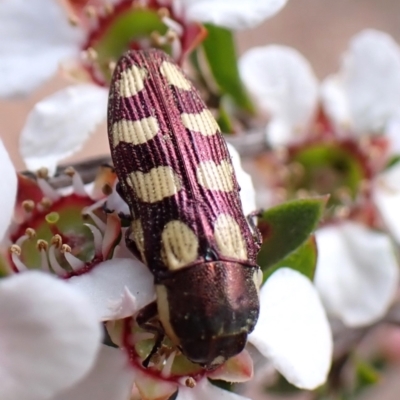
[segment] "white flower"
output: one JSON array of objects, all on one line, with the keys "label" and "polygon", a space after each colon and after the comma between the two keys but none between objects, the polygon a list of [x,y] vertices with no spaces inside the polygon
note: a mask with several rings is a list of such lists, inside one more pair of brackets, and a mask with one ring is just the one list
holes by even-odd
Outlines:
[{"label": "white flower", "polygon": [[[29,117],[21,137],[21,153],[29,169],[37,169],[39,159],[53,172],[58,160],[67,157],[78,150],[100,122],[106,118],[107,80],[101,67],[92,65],[87,59],[98,41],[96,31],[101,35],[108,31],[104,26],[104,9],[111,6],[115,21],[120,18],[121,10],[127,14],[134,9],[124,6],[124,0],[102,1],[91,7],[92,19],[88,18],[83,9],[74,10],[78,23],[71,23],[65,11],[56,0],[2,0],[0,6],[0,97],[14,97],[27,94],[38,87],[52,76],[60,66],[69,74],[91,84],[82,84],[62,90],[36,104]],[[231,28],[242,28],[254,26],[275,13],[285,4],[287,0],[252,1],[245,6],[237,1],[227,4],[225,0],[203,1],[182,0],[166,3],[160,0],[159,8],[169,8],[174,15],[162,17],[162,21],[168,29],[177,33],[172,47],[177,59],[190,47],[191,41],[195,41],[194,31],[201,35],[201,30],[193,21],[210,22]],[[185,34],[186,24],[190,29],[190,34]],[[58,135],[54,135],[54,128],[58,129]],[[42,157],[49,152],[51,157]]]},{"label": "white flower", "polygon": [[[270,114],[270,122],[267,127],[267,134],[272,146],[287,146],[292,149],[298,144],[303,144],[306,151],[308,139],[321,139],[322,146],[340,142],[344,138],[351,139],[355,147],[362,145],[357,141],[361,135],[385,134],[383,140],[389,141],[389,147],[383,158],[400,150],[398,130],[400,110],[400,53],[398,45],[387,35],[379,31],[367,30],[355,36],[351,42],[351,48],[345,57],[340,73],[325,80],[321,88],[323,108],[335,130],[321,132],[315,129],[318,100],[317,81],[307,61],[296,52],[285,47],[269,46],[248,51],[240,61],[240,69],[245,83],[256,98],[262,109]],[[347,222],[342,224],[331,224],[317,231],[319,257],[316,284],[328,311],[341,318],[347,325],[358,326],[372,323],[384,315],[393,299],[398,280],[398,265],[388,236],[358,223]],[[372,172],[367,177],[372,199],[394,237],[400,241],[400,215],[398,211],[398,203],[400,196],[398,181],[400,170],[395,166],[386,172],[375,175],[379,169],[377,160],[373,160]],[[354,161],[359,164],[358,157],[364,150],[359,147],[359,154],[354,154]],[[376,147],[382,152],[386,151],[384,146]],[[331,140],[324,143],[326,136]]]},{"label": "white flower", "polygon": [[[62,391],[70,388],[77,384],[92,367],[97,356],[101,338],[101,328],[91,304],[86,297],[62,281],[41,272],[31,271],[6,277],[0,280],[0,299],[2,306],[0,310],[0,345],[2,352],[0,363],[0,374],[2,382],[0,389],[0,397],[5,400],[12,400],[19,398],[29,400],[43,400],[52,399]],[[0,140],[0,161],[3,173],[3,179],[8,185],[1,198],[2,216],[0,223],[0,233],[3,238],[13,215],[17,186],[16,174],[2,142]]]},{"label": "white flower", "polygon": [[381,318],[387,310],[394,298],[398,286],[399,276],[399,269],[396,259],[394,247],[387,235],[372,230],[358,223],[347,221],[337,225],[327,226],[317,230],[316,235],[319,256],[316,270],[315,283],[328,312],[340,318],[348,326],[359,326],[371,324]]},{"label": "white flower", "polygon": [[254,0],[248,1],[244,4],[241,0],[226,1],[222,0],[179,0],[176,1],[186,17],[192,20],[197,21],[206,22],[225,27],[229,29],[246,29],[255,27],[264,20],[274,15],[286,4],[287,0],[266,0],[262,1]]},{"label": "white flower", "polygon": [[249,337],[249,341],[266,357],[271,361],[274,366],[289,382],[298,387],[311,390],[323,384],[326,380],[331,363],[333,345],[329,324],[317,292],[310,280],[298,272],[289,268],[280,268],[270,276],[260,291],[260,315],[256,327]]},{"label": "white flower", "polygon": [[353,135],[368,135],[385,132],[391,120],[400,116],[400,47],[388,34],[375,30],[370,29],[361,32],[351,39],[349,50],[344,54],[341,69],[338,74],[329,77],[322,83],[322,97],[324,107],[331,118],[339,128],[345,128]]},{"label": "white flower", "polygon": [[308,129],[315,116],[318,103],[318,81],[309,63],[300,53],[293,49],[285,46],[273,45],[269,46],[252,48],[243,54],[239,61],[239,67],[242,79],[259,106],[270,118],[267,128],[267,137],[272,146],[279,146],[304,139],[309,133]]}]

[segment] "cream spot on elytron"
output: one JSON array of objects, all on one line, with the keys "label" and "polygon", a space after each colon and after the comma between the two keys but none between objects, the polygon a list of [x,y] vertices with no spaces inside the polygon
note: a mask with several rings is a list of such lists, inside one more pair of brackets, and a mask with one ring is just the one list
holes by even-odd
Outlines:
[{"label": "cream spot on elytron", "polygon": [[188,79],[186,78],[177,66],[169,62],[165,61],[161,65],[160,70],[162,75],[167,79],[168,83],[180,89],[187,90],[191,90],[192,86]]},{"label": "cream spot on elytron", "polygon": [[114,147],[118,145],[121,142],[129,143],[135,145],[143,144],[147,142],[156,136],[160,129],[156,118],[151,116],[152,117],[145,118],[138,120],[134,121],[128,120],[123,119],[119,121],[114,123],[112,128],[113,144]]},{"label": "cream spot on elytron", "polygon": [[182,186],[179,178],[171,167],[167,166],[161,166],[151,169],[149,172],[145,173],[138,171],[128,174],[127,178],[127,182],[134,190],[138,198],[143,202],[154,203],[160,201],[165,198],[175,195],[180,190]]},{"label": "cream spot on elytron", "polygon": [[198,248],[199,244],[197,236],[191,228],[181,221],[175,220],[167,223],[164,228],[162,234],[162,245],[161,256],[163,261],[169,269],[174,270],[181,268],[194,261],[198,258]]},{"label": "cream spot on elytron", "polygon": [[136,219],[131,222],[130,227],[130,231],[129,238],[134,241],[141,256],[143,262],[145,262],[145,255],[144,253],[145,249],[144,240],[144,234],[142,225],[140,219]]},{"label": "cream spot on elytron", "polygon": [[126,98],[134,96],[144,88],[144,81],[147,76],[147,70],[139,67],[133,64],[131,67],[121,72],[120,77],[116,82],[116,86],[120,96]]},{"label": "cream spot on elytron", "polygon": [[233,217],[227,214],[220,214],[216,220],[214,224],[214,236],[219,250],[222,255],[242,260],[247,259],[247,250],[246,243],[242,235],[239,225]]},{"label": "cream spot on elytron", "polygon": [[234,188],[233,173],[233,168],[230,162],[226,160],[222,160],[218,166],[214,161],[204,161],[200,162],[196,170],[196,175],[198,183],[205,188],[209,190],[217,190],[227,192],[231,192]]},{"label": "cream spot on elytron", "polygon": [[183,125],[188,129],[192,131],[197,132],[205,136],[211,136],[221,131],[215,119],[212,114],[208,109],[205,109],[199,113],[189,114],[191,113],[182,113],[181,118]]}]

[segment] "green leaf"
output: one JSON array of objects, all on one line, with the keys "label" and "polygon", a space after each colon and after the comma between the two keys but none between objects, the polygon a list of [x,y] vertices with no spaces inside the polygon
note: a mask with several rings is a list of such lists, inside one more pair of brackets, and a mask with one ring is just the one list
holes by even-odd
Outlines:
[{"label": "green leaf", "polygon": [[256,111],[240,78],[237,63],[237,56],[232,32],[227,29],[215,26],[210,24],[205,24],[208,34],[207,38],[203,41],[202,46],[212,74],[222,93],[230,95],[238,107],[252,114]]},{"label": "green leaf", "polygon": [[293,269],[303,274],[311,280],[313,280],[315,274],[317,259],[317,247],[315,237],[313,234],[308,240],[295,250],[272,267],[268,269],[264,275],[264,281],[266,281],[272,273],[273,273],[278,269],[284,267],[288,267]]},{"label": "green leaf", "polygon": [[355,360],[355,364],[356,380],[354,390],[354,394],[358,394],[365,391],[369,387],[379,383],[381,376],[375,367],[369,362],[361,360]]},{"label": "green leaf", "polygon": [[[321,217],[328,198],[328,196],[305,199],[291,201],[269,209],[261,214],[258,221],[258,227],[262,235],[263,241],[257,260],[258,264],[262,269],[265,272],[290,254],[305,242],[316,227]],[[307,251],[304,249],[305,255],[299,250],[299,257],[306,257]],[[312,257],[309,253],[307,257]]]}]

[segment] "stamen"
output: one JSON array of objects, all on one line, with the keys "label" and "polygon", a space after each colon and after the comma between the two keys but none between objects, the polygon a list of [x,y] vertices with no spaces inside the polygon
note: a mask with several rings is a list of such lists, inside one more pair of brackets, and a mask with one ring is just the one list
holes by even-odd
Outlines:
[{"label": "stamen", "polygon": [[25,235],[29,237],[28,238],[32,239],[33,238],[36,236],[36,231],[32,228],[27,228],[25,231]]},{"label": "stamen", "polygon": [[196,382],[192,377],[188,377],[185,381],[185,386],[189,387],[190,388],[194,388],[196,386]]},{"label": "stamen", "polygon": [[182,52],[182,48],[181,41],[176,38],[171,44],[171,51],[172,57],[176,60],[178,60],[181,56]]},{"label": "stamen", "polygon": [[101,254],[104,259],[108,258],[115,243],[117,238],[121,232],[121,219],[117,215],[113,214],[107,214],[106,227],[102,241]]},{"label": "stamen", "polygon": [[54,237],[53,236],[51,247],[50,245],[49,254],[49,260],[51,268],[54,272],[58,276],[62,277],[66,275],[66,271],[65,270],[60,264],[57,259],[55,252],[56,248],[59,248],[59,246],[53,242]]},{"label": "stamen", "polygon": [[161,18],[162,22],[169,28],[177,33],[180,37],[183,35],[184,31],[183,26],[176,21],[170,18],[171,17],[163,16],[165,17]]},{"label": "stamen", "polygon": [[175,359],[176,353],[174,350],[168,357],[163,368],[162,367],[161,376],[164,378],[169,378],[171,374],[171,371],[174,359]]},{"label": "stamen", "polygon": [[73,191],[74,189],[75,194],[82,196],[86,196],[88,195],[85,189],[85,187],[82,179],[80,174],[76,172],[76,171],[73,167],[69,167],[65,170],[65,174],[71,177],[72,179]]},{"label": "stamen", "polygon": [[167,42],[171,43],[171,44],[176,40],[178,40],[178,37],[176,32],[172,30],[168,30],[165,35]]},{"label": "stamen", "polygon": [[43,250],[47,251],[48,247],[48,243],[44,240],[43,239],[39,239],[36,246],[39,251]]},{"label": "stamen", "polygon": [[161,19],[166,17],[170,17],[170,13],[168,9],[169,8],[163,7],[161,8],[159,8],[157,12],[159,16]]},{"label": "stamen", "polygon": [[15,244],[11,246],[9,250],[11,255],[12,262],[13,262],[18,272],[27,271],[28,269],[26,265],[24,264],[20,258],[21,252],[21,247],[19,247],[19,246]]},{"label": "stamen", "polygon": [[52,237],[51,241],[51,245],[58,249],[59,248],[62,246],[62,239],[61,235],[57,234],[56,234]]},{"label": "stamen", "polygon": [[72,14],[68,15],[68,21],[70,25],[76,27],[74,26],[78,26],[79,20],[77,16]]},{"label": "stamen", "polygon": [[63,253],[66,259],[71,266],[74,271],[76,272],[83,268],[86,264],[81,260],[74,256],[71,252],[72,251],[71,247],[65,244],[64,243],[61,247],[61,253]]},{"label": "stamen", "polygon": [[27,240],[32,238],[29,231],[29,234],[25,233],[25,235],[23,235],[17,239],[16,243],[15,243],[17,246],[22,247],[23,243]]},{"label": "stamen", "polygon": [[35,207],[35,204],[33,200],[26,200],[22,202],[22,206],[24,211],[28,214],[30,214],[34,211]]},{"label": "stamen", "polygon": [[97,61],[98,57],[98,53],[97,52],[94,48],[90,47],[89,47],[83,54],[87,61],[93,62]]},{"label": "stamen", "polygon": [[114,5],[111,3],[105,3],[103,8],[105,16],[106,15],[111,15],[114,11]]},{"label": "stamen", "polygon": [[43,179],[47,180],[49,176],[49,172],[47,168],[45,167],[43,167],[36,171],[36,174],[37,178]]},{"label": "stamen", "polygon": [[46,197],[50,199],[50,200],[54,202],[60,199],[61,195],[43,178],[42,177],[38,177],[37,183],[43,193],[45,198]]},{"label": "stamen", "polygon": [[48,197],[43,197],[39,203],[40,207],[42,211],[46,211],[46,210],[50,209],[53,203],[52,203],[51,199],[47,198]]},{"label": "stamen", "polygon": [[159,47],[165,44],[166,42],[164,37],[157,31],[153,31],[150,35],[150,39],[151,39],[153,45]]},{"label": "stamen", "polygon": [[84,7],[84,12],[87,17],[93,19],[97,18],[98,14],[96,8],[93,6],[89,6],[91,5]]},{"label": "stamen", "polygon": [[88,224],[83,224],[88,227],[92,233],[93,234],[94,242],[95,255],[97,256],[101,256],[102,252],[102,248],[103,236],[99,229],[95,226],[87,223]]},{"label": "stamen", "polygon": [[[97,216],[93,213],[91,209],[93,206],[93,205],[89,207],[87,207],[82,210],[82,215],[85,216],[89,216],[94,222],[103,234],[106,228],[106,224]],[[105,199],[104,199],[100,201],[102,201],[103,204],[105,201]]]},{"label": "stamen", "polygon": [[50,267],[49,262],[47,256],[48,243],[46,241],[42,240],[38,240],[37,243],[37,247],[40,253],[41,259],[41,269],[45,271],[50,272]]}]

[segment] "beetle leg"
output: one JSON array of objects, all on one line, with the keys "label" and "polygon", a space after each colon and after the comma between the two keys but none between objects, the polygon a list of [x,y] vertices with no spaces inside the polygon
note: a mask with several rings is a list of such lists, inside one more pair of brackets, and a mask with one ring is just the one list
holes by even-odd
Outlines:
[{"label": "beetle leg", "polygon": [[149,354],[146,358],[142,363],[143,367],[147,368],[152,357],[157,353],[160,348],[165,335],[164,330],[158,318],[158,312],[156,300],[143,308],[139,312],[136,318],[136,320],[139,326],[144,329],[155,334],[155,343],[152,349]]},{"label": "beetle leg", "polygon": [[252,212],[246,217],[251,229],[253,233],[253,236],[257,246],[260,248],[262,244],[262,236],[260,230],[258,229],[256,219],[261,216],[264,211],[263,209],[259,209]]}]

